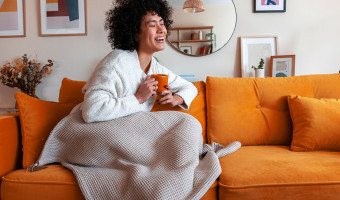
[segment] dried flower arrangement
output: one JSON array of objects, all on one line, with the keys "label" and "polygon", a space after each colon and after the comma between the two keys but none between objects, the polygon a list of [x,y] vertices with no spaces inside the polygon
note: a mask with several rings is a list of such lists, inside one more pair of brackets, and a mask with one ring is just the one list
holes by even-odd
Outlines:
[{"label": "dried flower arrangement", "polygon": [[48,63],[41,68],[41,64],[36,61],[35,59],[29,60],[26,53],[24,56],[15,59],[11,62],[6,62],[0,70],[0,78],[2,83],[10,87],[14,87],[18,88],[23,92],[33,97],[37,97],[35,93],[36,86],[40,83],[42,78],[47,76],[47,75],[52,73],[52,68],[53,64],[52,60],[48,59]]}]

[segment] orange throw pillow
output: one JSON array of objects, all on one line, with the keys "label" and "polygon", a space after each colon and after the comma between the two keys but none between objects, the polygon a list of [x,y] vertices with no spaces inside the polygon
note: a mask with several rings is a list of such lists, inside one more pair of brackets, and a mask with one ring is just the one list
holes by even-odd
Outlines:
[{"label": "orange throw pillow", "polygon": [[289,108],[293,124],[293,137],[291,145],[291,149],[294,151],[301,151],[324,150],[340,150],[340,100],[332,99],[320,99],[304,97],[292,95],[288,96],[288,100]]},{"label": "orange throw pillow", "polygon": [[81,103],[84,99],[84,94],[82,93],[82,89],[86,83],[86,81],[79,81],[73,80],[66,78],[65,77],[62,81],[62,82],[59,94],[59,102],[62,103]]},{"label": "orange throw pillow", "polygon": [[25,168],[30,165],[36,162],[38,159],[45,143],[50,133],[57,123],[63,118],[68,115],[73,108],[77,104],[71,103],[64,104],[62,103],[52,102],[46,101],[31,97],[23,93],[16,93],[15,97],[18,104],[20,117],[22,139],[23,153],[23,167]]}]

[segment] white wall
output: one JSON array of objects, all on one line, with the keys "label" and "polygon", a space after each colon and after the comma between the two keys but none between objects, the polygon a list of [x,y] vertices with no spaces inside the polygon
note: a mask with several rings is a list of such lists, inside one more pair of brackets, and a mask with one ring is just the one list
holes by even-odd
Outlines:
[{"label": "white wall", "polygon": [[[211,55],[202,57],[191,57],[180,54],[169,46],[163,51],[155,54],[159,61],[177,74],[194,74],[205,81],[206,76],[241,77],[240,60],[240,51],[239,36],[268,35],[278,35],[278,42],[279,54],[296,54],[296,75],[336,73],[340,70],[340,10],[340,0],[321,1],[317,0],[301,0],[287,1],[287,13],[253,13],[253,0],[234,0],[237,13],[237,24],[235,32],[228,44],[221,50]],[[105,11],[111,6],[111,0],[87,0],[88,36],[44,37],[38,37],[38,1],[26,2],[26,38],[0,38],[0,64],[26,53],[33,57],[37,55],[39,61],[45,63],[49,57],[55,61],[54,72],[44,80],[37,88],[37,95],[43,100],[57,101],[61,80],[65,77],[78,80],[87,80],[96,65],[111,49],[107,41],[104,26]],[[0,84],[0,107],[14,107],[14,94],[17,90]]]}]

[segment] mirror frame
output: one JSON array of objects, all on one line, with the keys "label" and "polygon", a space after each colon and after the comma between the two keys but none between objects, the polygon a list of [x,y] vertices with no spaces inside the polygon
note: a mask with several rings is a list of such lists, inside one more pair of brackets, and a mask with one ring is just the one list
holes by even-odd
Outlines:
[{"label": "mirror frame", "polygon": [[[229,38],[225,43],[225,44],[215,51],[210,53],[210,54],[201,55],[197,55],[187,54],[181,51],[179,50],[181,49],[176,48],[175,45],[174,45],[170,42],[168,38],[168,33],[166,39],[166,40],[169,46],[170,46],[177,51],[184,55],[194,57],[202,57],[211,55],[219,51],[225,47],[229,42],[230,40],[233,36],[235,32],[237,24],[237,12],[236,7],[234,1],[235,0],[231,0],[234,6],[235,14],[236,15],[235,18],[235,23],[232,33]],[[171,25],[170,28],[172,27]]]}]

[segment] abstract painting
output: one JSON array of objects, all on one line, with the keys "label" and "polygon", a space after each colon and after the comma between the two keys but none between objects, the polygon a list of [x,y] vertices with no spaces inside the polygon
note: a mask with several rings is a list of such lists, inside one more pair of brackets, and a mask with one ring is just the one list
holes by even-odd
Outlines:
[{"label": "abstract painting", "polygon": [[239,39],[241,39],[241,67],[242,77],[255,77],[255,72],[252,66],[257,67],[262,58],[264,61],[264,69],[265,77],[270,76],[270,64],[269,66],[271,56],[277,56],[277,36],[243,36]]},{"label": "abstract painting", "polygon": [[271,56],[270,62],[271,68],[270,66],[271,70],[270,73],[272,77],[287,77],[294,76],[295,74],[295,55],[282,55],[278,56]]},{"label": "abstract painting", "polygon": [[286,12],[286,0],[254,0],[254,12]]},{"label": "abstract painting", "polygon": [[0,37],[24,37],[25,35],[25,27],[24,4],[24,0],[0,0]]},{"label": "abstract painting", "polygon": [[86,0],[40,0],[40,36],[49,36],[72,35],[87,35],[86,22]]}]

